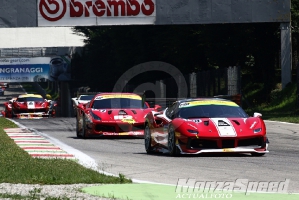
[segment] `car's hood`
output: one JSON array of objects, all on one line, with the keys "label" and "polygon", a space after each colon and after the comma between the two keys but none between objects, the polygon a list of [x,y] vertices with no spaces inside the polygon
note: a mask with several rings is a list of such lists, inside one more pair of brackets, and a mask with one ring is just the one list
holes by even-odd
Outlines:
[{"label": "car's hood", "polygon": [[145,115],[149,112],[142,109],[137,109],[131,108],[133,109],[94,109],[92,110],[93,114],[94,114],[101,118],[101,121],[106,122],[104,121],[108,122],[115,121],[132,123],[139,122],[144,122]]},{"label": "car's hood", "polygon": [[184,120],[182,128],[186,130],[197,130],[199,133],[199,135],[206,136],[212,136],[229,137],[242,136],[246,136],[254,134],[264,133],[266,131],[264,130],[258,130],[260,129],[264,129],[263,125],[260,118],[256,117],[252,117],[248,118],[204,118],[192,119]]}]

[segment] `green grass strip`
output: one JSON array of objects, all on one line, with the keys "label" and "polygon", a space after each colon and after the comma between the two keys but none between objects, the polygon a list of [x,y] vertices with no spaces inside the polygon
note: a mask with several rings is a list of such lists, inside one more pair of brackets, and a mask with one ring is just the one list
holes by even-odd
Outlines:
[{"label": "green grass strip", "polygon": [[18,127],[13,123],[7,119],[0,117],[0,161],[1,165],[0,176],[0,182],[11,183],[36,184],[65,184],[88,183],[88,184],[95,183],[131,183],[131,180],[127,179],[122,175],[115,177],[105,175],[91,169],[86,168],[74,161],[65,159],[48,159],[32,158],[27,152],[23,150],[4,132],[3,128],[13,128]]},{"label": "green grass strip", "polygon": [[275,193],[260,193],[254,192],[247,194],[244,192],[206,192],[196,192],[176,193],[176,186],[165,185],[151,184],[123,184],[121,185],[106,185],[87,187],[82,189],[82,191],[92,195],[110,198],[128,200],[165,200],[186,199],[190,200],[195,199],[221,199],[244,200],[299,200],[299,194]]}]

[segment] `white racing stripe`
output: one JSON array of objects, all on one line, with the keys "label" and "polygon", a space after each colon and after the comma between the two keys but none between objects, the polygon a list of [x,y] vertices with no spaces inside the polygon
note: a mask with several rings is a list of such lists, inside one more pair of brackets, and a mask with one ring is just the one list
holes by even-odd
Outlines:
[{"label": "white racing stripe", "polygon": [[35,104],[34,101],[28,101],[27,104],[27,108],[30,109],[34,109],[35,108]]},{"label": "white racing stripe", "polygon": [[214,124],[217,130],[220,137],[233,137],[237,136],[236,132],[233,126],[230,121],[226,118],[210,118],[210,119]]}]

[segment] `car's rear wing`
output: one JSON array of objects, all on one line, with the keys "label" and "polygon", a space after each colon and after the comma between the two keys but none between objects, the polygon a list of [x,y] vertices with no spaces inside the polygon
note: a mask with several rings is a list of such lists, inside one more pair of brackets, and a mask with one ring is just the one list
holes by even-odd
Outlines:
[{"label": "car's rear wing", "polygon": [[80,95],[95,95],[100,93],[102,92],[77,92],[77,97],[76,95],[77,99]]},{"label": "car's rear wing", "polygon": [[147,102],[148,103],[150,107],[155,107],[155,105],[158,105],[162,107],[162,109],[164,109],[180,99],[176,98],[145,98],[145,102]]}]

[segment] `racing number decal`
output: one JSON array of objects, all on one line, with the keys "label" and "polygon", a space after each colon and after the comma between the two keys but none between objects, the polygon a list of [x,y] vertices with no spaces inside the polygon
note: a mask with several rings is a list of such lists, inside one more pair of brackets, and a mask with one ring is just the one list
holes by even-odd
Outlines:
[{"label": "racing number decal", "polygon": [[125,122],[130,124],[134,124],[135,122],[135,120],[133,119],[123,119],[120,121]]}]

